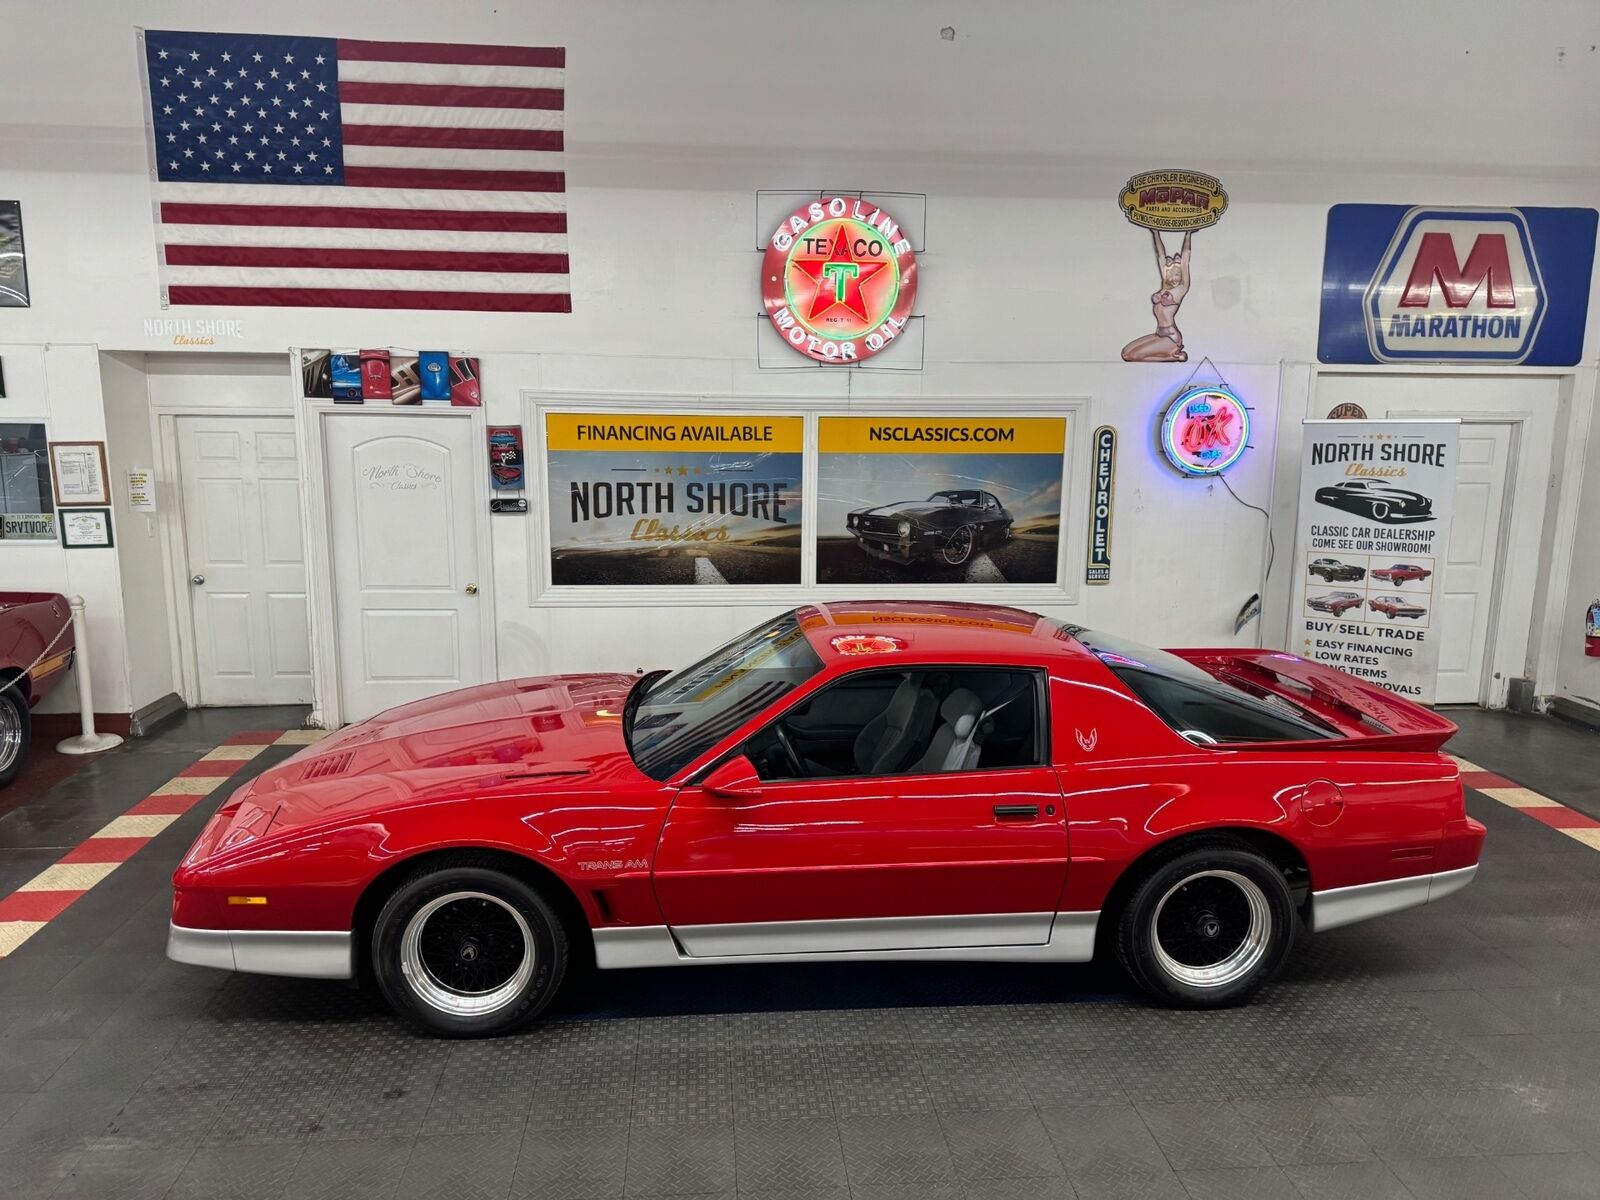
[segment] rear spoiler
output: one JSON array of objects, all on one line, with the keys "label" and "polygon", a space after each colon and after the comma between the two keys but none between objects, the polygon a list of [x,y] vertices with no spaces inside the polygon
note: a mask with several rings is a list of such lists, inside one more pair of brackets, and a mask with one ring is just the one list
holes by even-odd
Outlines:
[{"label": "rear spoiler", "polygon": [[[1359,742],[1361,749],[1408,751],[1438,750],[1458,731],[1455,724],[1432,710],[1344,672],[1286,653],[1260,649],[1178,649],[1169,651],[1215,677],[1251,693],[1267,693],[1287,701],[1340,732],[1343,738]],[[1326,739],[1251,744],[1253,749],[1301,749],[1327,746]]]}]

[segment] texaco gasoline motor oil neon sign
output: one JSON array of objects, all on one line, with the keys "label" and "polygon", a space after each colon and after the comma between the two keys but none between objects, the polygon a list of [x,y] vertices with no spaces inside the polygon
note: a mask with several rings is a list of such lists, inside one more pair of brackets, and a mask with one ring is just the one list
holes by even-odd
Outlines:
[{"label": "texaco gasoline motor oil neon sign", "polygon": [[853,364],[882,351],[904,332],[916,294],[916,260],[910,241],[893,217],[867,199],[831,195],[797,208],[773,231],[763,259],[762,288],[765,311],[779,335],[798,352],[826,364]]}]

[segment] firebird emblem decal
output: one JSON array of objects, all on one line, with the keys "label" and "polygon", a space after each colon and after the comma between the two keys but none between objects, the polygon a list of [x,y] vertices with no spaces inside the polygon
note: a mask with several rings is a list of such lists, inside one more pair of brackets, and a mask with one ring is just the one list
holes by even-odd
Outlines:
[{"label": "firebird emblem decal", "polygon": [[1098,728],[1092,728],[1087,735],[1081,730],[1075,730],[1076,739],[1081,749],[1086,753],[1094,751],[1098,741]]}]

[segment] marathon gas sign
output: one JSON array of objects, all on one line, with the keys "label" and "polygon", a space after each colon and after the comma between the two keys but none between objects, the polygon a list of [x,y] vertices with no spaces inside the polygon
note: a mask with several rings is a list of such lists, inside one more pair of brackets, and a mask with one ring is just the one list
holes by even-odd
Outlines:
[{"label": "marathon gas sign", "polygon": [[1580,360],[1595,247],[1597,214],[1594,209],[1422,207],[1346,204],[1329,211],[1322,289],[1319,360],[1326,363],[1491,363],[1554,366],[1572,365]]}]

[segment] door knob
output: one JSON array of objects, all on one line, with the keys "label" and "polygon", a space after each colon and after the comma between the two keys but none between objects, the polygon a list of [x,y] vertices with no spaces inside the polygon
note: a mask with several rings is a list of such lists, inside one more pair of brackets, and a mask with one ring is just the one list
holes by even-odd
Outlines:
[{"label": "door knob", "polygon": [[205,576],[202,574],[195,574],[192,578],[192,583],[196,585],[203,585],[205,582]]},{"label": "door knob", "polygon": [[466,594],[471,595],[476,595],[478,592],[478,585],[475,583],[470,583],[466,585],[465,590]]}]

